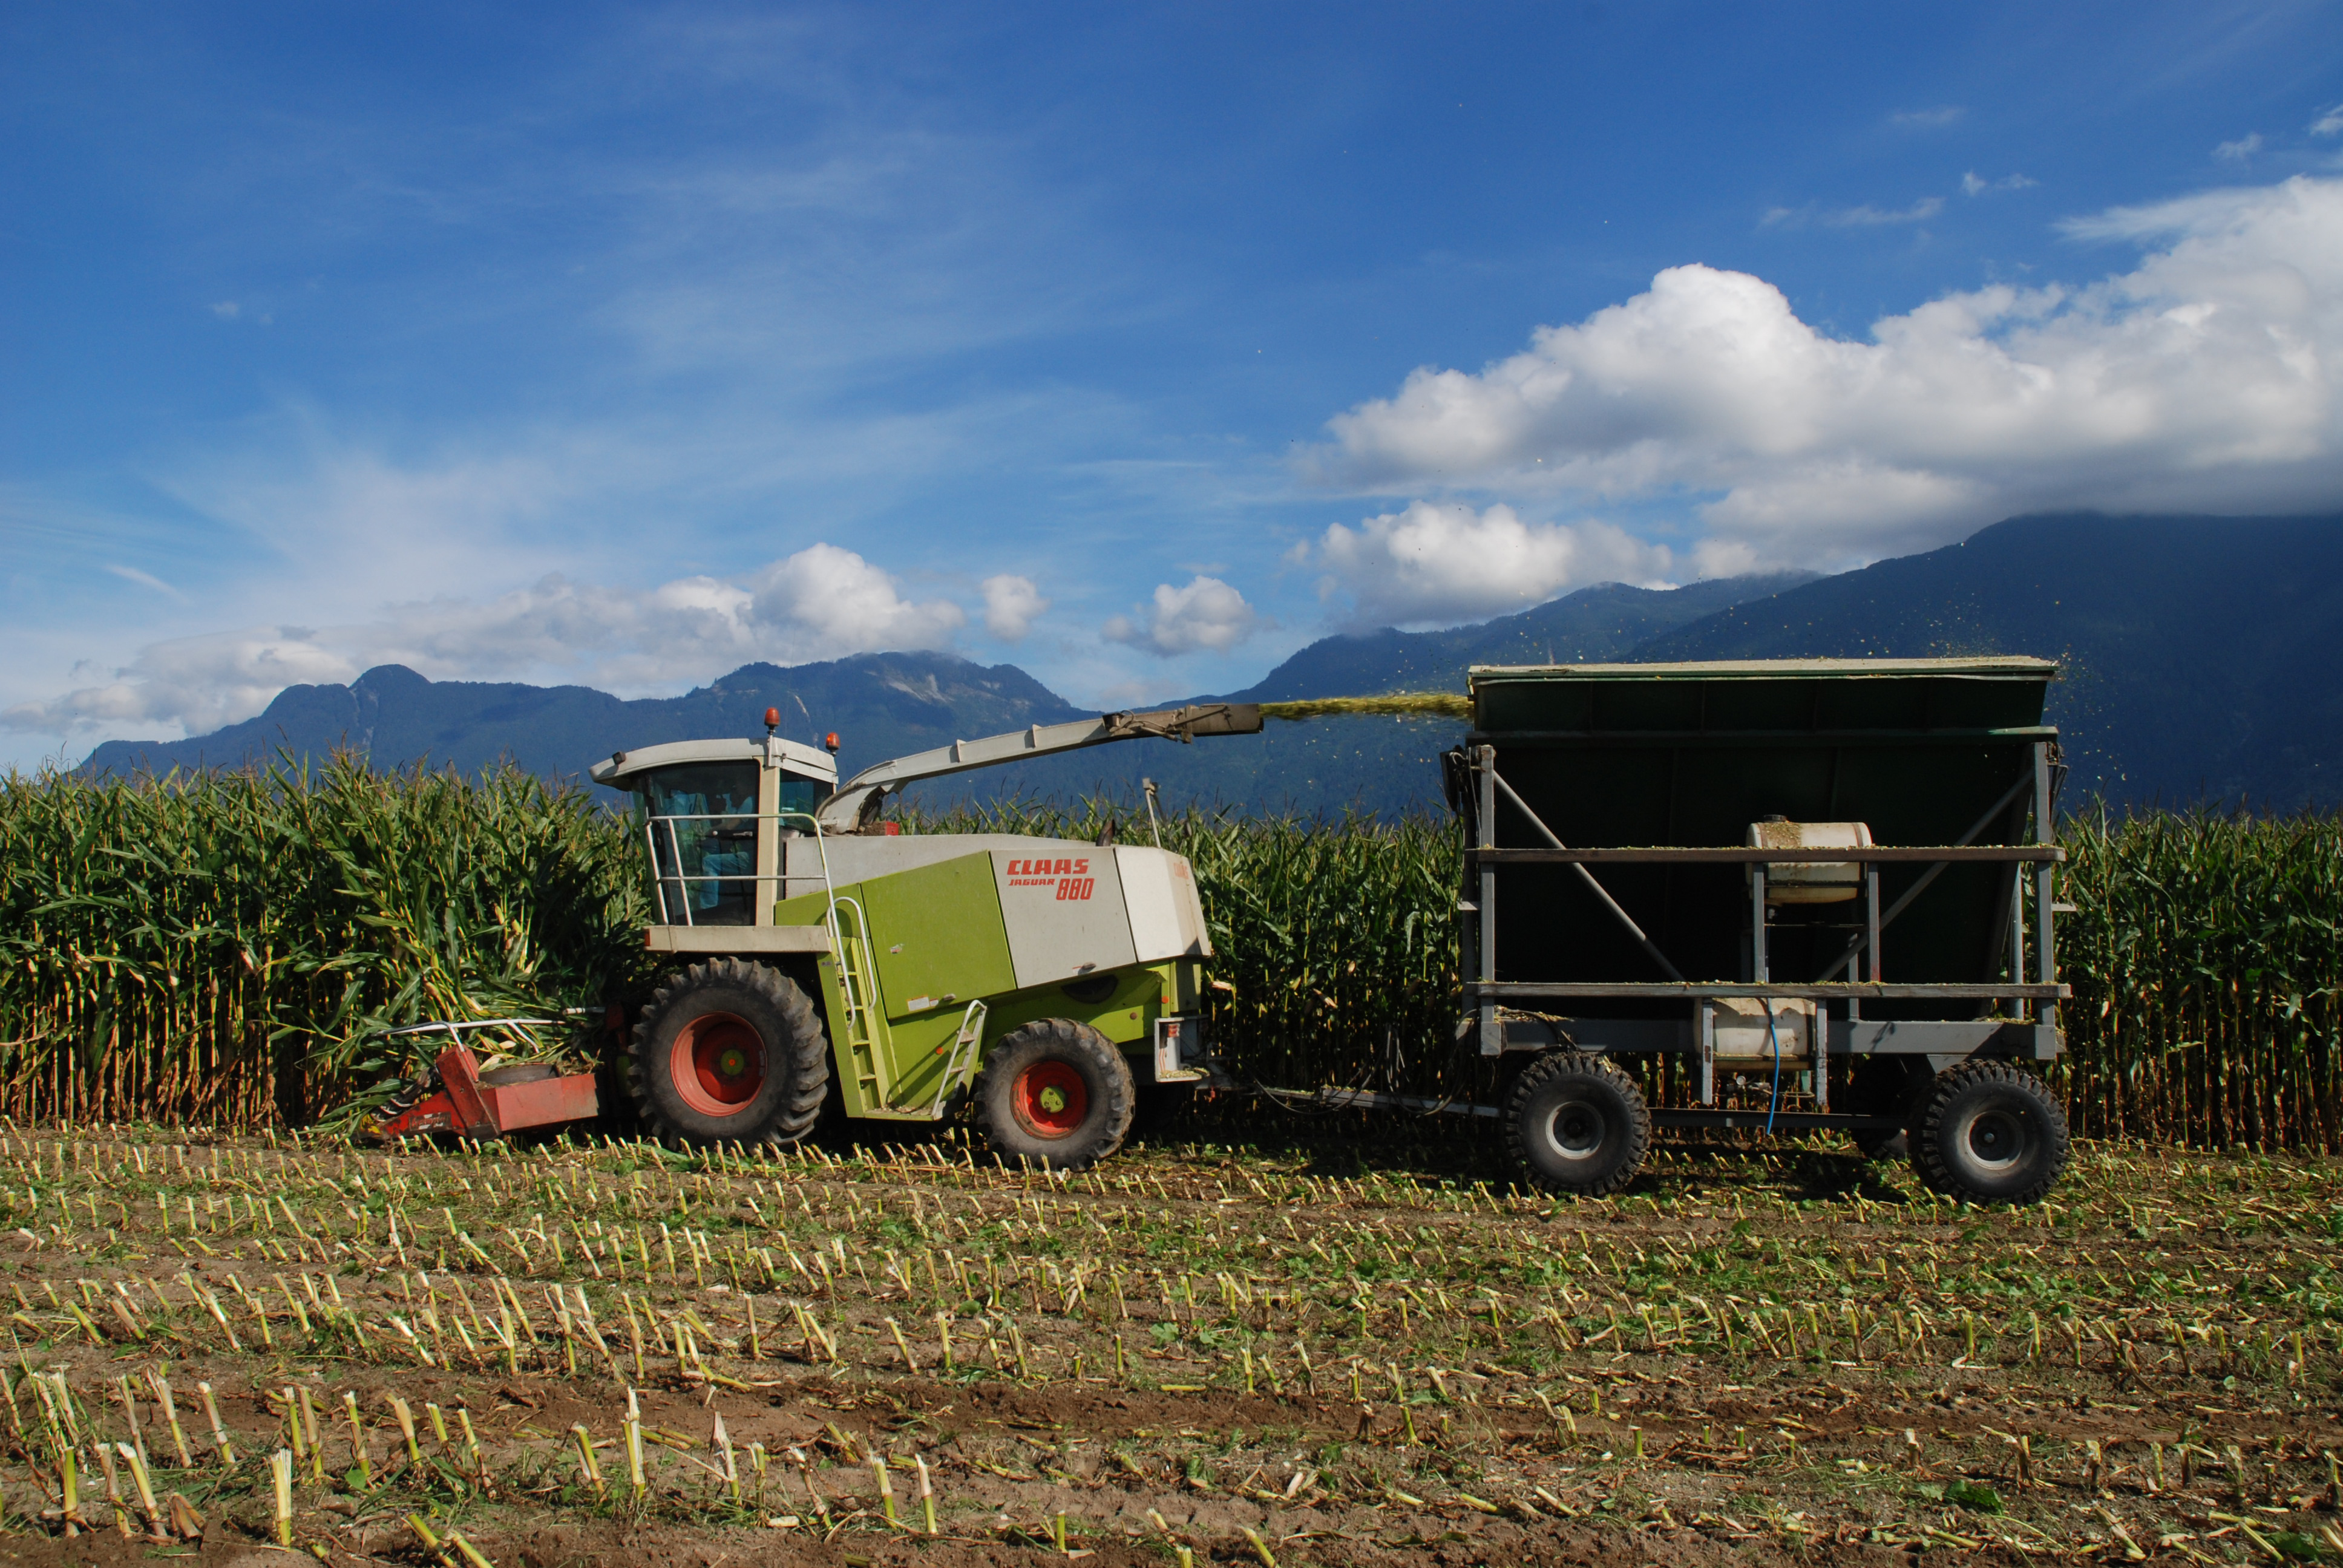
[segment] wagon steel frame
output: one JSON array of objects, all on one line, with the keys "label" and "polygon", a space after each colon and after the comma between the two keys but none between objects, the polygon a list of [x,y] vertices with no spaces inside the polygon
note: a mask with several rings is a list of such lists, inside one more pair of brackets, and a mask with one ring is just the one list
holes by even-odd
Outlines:
[{"label": "wagon steel frame", "polygon": [[[1551,1026],[1505,1019],[1508,1003],[1570,1003],[1566,1042],[1581,1050],[1614,1055],[1680,1055],[1695,1059],[1695,1108],[1652,1111],[1652,1122],[1661,1126],[1887,1132],[1902,1126],[1898,1118],[1837,1113],[1828,1110],[1829,1061],[1874,1055],[1925,1056],[1936,1072],[1986,1050],[2019,1060],[2049,1060],[2064,1048],[2056,1008],[2072,991],[2056,977],[2056,869],[2066,854],[2054,840],[2053,783],[2056,730],[2038,726],[2024,732],[2032,765],[1956,844],[1791,849],[1703,846],[1567,847],[1498,771],[1495,741],[1563,740],[1574,745],[1737,739],[1734,732],[1615,737],[1581,732],[1469,734],[1464,745],[1477,806],[1457,906],[1468,978],[1462,986],[1466,1031],[1484,1059],[1552,1048]],[[1505,870],[1534,865],[1569,866],[1590,895],[1669,979],[1664,981],[1498,980],[1496,960]],[[1746,982],[1689,981],[1605,888],[1595,870],[1606,865],[1748,867],[1749,923]],[[1884,935],[1949,865],[1980,862],[2011,867],[2008,981],[1997,983],[1894,983],[1885,979]],[[1716,1002],[1726,998],[1816,1003],[1810,1111],[1781,1111],[1778,1091],[1764,1111],[1717,1107]],[[1766,868],[1800,863],[1861,864],[1862,930],[1813,981],[1775,980],[1767,961]],[[1986,1017],[1864,1020],[1862,1004],[1869,1000],[2004,1005]],[[2005,729],[1803,734],[1801,741],[2007,741],[2022,736]],[[2024,795],[2031,794],[2029,843],[1978,846],[1973,842]],[[1688,1020],[1586,1016],[1581,1005],[1670,1000],[1687,1004]],[[1548,843],[1544,848],[1502,848],[1495,842],[1500,798]],[[1895,903],[1881,907],[1880,867],[1904,863],[1929,868]],[[2024,980],[2029,952],[2025,882],[2031,878],[2033,980]],[[1835,978],[1860,961],[1861,980]]]}]

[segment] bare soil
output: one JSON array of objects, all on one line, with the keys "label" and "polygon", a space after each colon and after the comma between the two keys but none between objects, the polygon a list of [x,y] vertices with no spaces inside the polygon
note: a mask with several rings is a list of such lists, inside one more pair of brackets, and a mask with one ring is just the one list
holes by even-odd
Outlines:
[{"label": "bare soil", "polygon": [[[1400,1143],[1373,1124],[1239,1151],[1175,1139],[1071,1179],[997,1168],[961,1141],[706,1160],[628,1142],[387,1153],[113,1128],[0,1132],[0,1305],[10,1306],[0,1561],[283,1563],[269,1456],[290,1455],[293,1548],[326,1561],[710,1568],[731,1562],[1228,1563],[1888,1563],[1920,1554],[2207,1562],[2343,1560],[2335,1504],[2343,1176],[2337,1163],[2090,1147],[2050,1205],[2017,1212],[1956,1209],[1848,1154],[1674,1149],[1624,1198],[1567,1202],[1493,1190],[1461,1142]],[[643,1439],[639,1483],[628,1459],[630,1391]],[[65,1454],[75,1455],[77,1523],[64,1517]],[[113,1456],[124,1506],[110,1504],[98,1443]],[[305,1388],[320,1430],[296,1432]]]}]

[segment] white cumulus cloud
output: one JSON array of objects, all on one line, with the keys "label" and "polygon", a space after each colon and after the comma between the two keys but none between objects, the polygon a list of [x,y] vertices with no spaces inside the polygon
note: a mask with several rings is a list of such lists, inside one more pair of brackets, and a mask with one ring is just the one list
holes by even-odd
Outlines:
[{"label": "white cumulus cloud", "polygon": [[1649,581],[1667,578],[1674,562],[1666,547],[1645,544],[1608,523],[1525,523],[1510,506],[1498,504],[1479,512],[1465,505],[1417,501],[1401,512],[1367,518],[1356,529],[1333,524],[1302,558],[1322,568],[1322,591],[1347,593],[1362,622],[1406,626],[1463,621],[1531,608],[1572,587],[1604,580]]},{"label": "white cumulus cloud", "polygon": [[752,617],[761,633],[777,638],[791,657],[806,657],[811,649],[824,648],[840,652],[928,648],[942,645],[965,622],[964,612],[950,601],[909,602],[901,597],[893,578],[853,552],[822,542],[766,567],[752,578]]},{"label": "white cumulus cloud", "polygon": [[1141,648],[1168,658],[1203,649],[1223,653],[1248,638],[1262,624],[1260,616],[1237,589],[1217,578],[1199,574],[1184,588],[1161,583],[1154,589],[1151,605],[1139,619],[1120,616],[1110,618],[1101,630],[1109,640]]},{"label": "white cumulus cloud", "polygon": [[196,735],[252,717],[290,684],[345,682],[373,665],[397,662],[439,679],[585,679],[626,691],[671,688],[759,658],[791,664],[860,652],[944,647],[965,622],[965,611],[948,599],[908,599],[893,577],[850,550],[820,542],[734,580],[696,575],[638,588],[583,584],[557,574],[486,601],[453,596],[393,605],[373,619],[338,627],[258,627],[153,643],[93,684],[0,711],[0,728],[56,735],[154,733],[160,727]]},{"label": "white cumulus cloud", "polygon": [[1333,440],[1302,457],[1305,473],[1368,495],[1472,488],[1520,498],[1686,501],[1709,527],[1711,551],[1735,550],[1751,564],[1828,564],[1932,545],[2013,513],[2062,508],[2213,512],[2294,511],[2343,504],[2343,181],[2299,176],[2271,186],[2225,189],[2066,223],[2071,239],[2137,245],[2147,252],[2133,269],[2085,286],[1996,286],[1947,296],[1873,324],[1866,340],[1830,337],[1799,318],[1779,289],[1759,277],[1692,264],[1661,272],[1648,291],[1571,325],[1538,328],[1527,350],[1477,372],[1423,367],[1389,397],[1363,403],[1330,421]]},{"label": "white cumulus cloud", "polygon": [[1030,632],[1032,621],[1050,608],[1050,601],[1041,596],[1031,578],[1001,573],[984,579],[980,586],[984,600],[984,626],[993,636],[1010,641],[1020,641]]}]

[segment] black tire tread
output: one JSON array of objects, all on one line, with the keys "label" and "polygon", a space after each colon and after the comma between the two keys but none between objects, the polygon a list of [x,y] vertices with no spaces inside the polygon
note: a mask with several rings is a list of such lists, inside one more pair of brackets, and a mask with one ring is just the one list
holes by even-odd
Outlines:
[{"label": "black tire tread", "polygon": [[[1507,1094],[1501,1121],[1505,1155],[1518,1175],[1526,1181],[1548,1192],[1604,1198],[1631,1183],[1650,1153],[1651,1123],[1641,1089],[1610,1060],[1598,1054],[1566,1050],[1548,1052],[1520,1071]],[[1541,1172],[1530,1160],[1522,1136],[1522,1112],[1528,1100],[1552,1079],[1572,1074],[1584,1074],[1602,1079],[1621,1094],[1632,1111],[1627,1128],[1630,1141],[1626,1155],[1614,1171],[1598,1181],[1581,1186],[1554,1181]]]},{"label": "black tire tread", "polygon": [[[1054,1017],[1023,1024],[996,1042],[971,1088],[970,1101],[996,1151],[1005,1159],[1020,1153],[1050,1170],[1083,1171],[1119,1150],[1130,1132],[1136,1109],[1136,1090],[1128,1067],[1118,1050],[1093,1026]],[[1006,1148],[991,1124],[992,1098],[1005,1079],[1033,1060],[1025,1046],[1043,1040],[1052,1052],[1072,1059],[1087,1053],[1105,1066],[1106,1115],[1102,1128],[1090,1139],[1041,1154]]]},{"label": "black tire tread", "polygon": [[724,957],[691,966],[665,980],[636,1024],[627,1053],[628,1090],[645,1128],[662,1142],[693,1142],[697,1140],[662,1114],[648,1091],[649,1076],[660,1066],[651,1060],[656,1025],[671,1005],[705,986],[737,985],[759,992],[780,1012],[789,1028],[790,1039],[773,1047],[768,1070],[786,1072],[789,1089],[761,1128],[742,1131],[724,1141],[794,1143],[814,1126],[822,1108],[830,1080],[829,1040],[814,1004],[794,980],[767,965]]},{"label": "black tire tread", "polygon": [[[1912,1166],[1922,1182],[1939,1194],[1968,1201],[2026,1205],[2041,1200],[2063,1175],[2071,1154],[2070,1134],[2064,1113],[2039,1077],[2010,1062],[1996,1059],[1974,1059],[1956,1065],[1937,1076],[1921,1101],[1913,1125],[1910,1144]],[[2038,1102],[2049,1154],[2043,1174],[2033,1185],[2015,1193],[1983,1196],[1968,1187],[1944,1160],[1945,1120],[1952,1103],[1963,1091],[1980,1082],[2006,1086]]]}]

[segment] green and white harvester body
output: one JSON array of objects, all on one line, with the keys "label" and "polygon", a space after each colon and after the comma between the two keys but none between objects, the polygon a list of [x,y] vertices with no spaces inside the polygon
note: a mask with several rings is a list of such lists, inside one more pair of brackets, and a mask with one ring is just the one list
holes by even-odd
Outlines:
[{"label": "green and white harvester body", "polygon": [[1202,999],[1211,945],[1192,869],[1184,858],[1152,845],[1085,843],[1010,834],[905,834],[880,815],[886,795],[917,780],[1121,739],[1257,733],[1257,709],[1213,704],[1031,729],[882,763],[840,785],[830,752],[779,739],[680,742],[619,753],[591,769],[596,781],[633,794],[661,916],[645,941],[679,963],[634,1027],[627,1064],[630,1096],[658,1134],[689,1143],[787,1141],[804,1135],[828,1107],[850,1119],[939,1121],[972,1096],[975,1117],[998,1151],[1055,1169],[1081,1168],[1118,1148],[1144,1097],[1178,1096],[1206,1078]]}]

